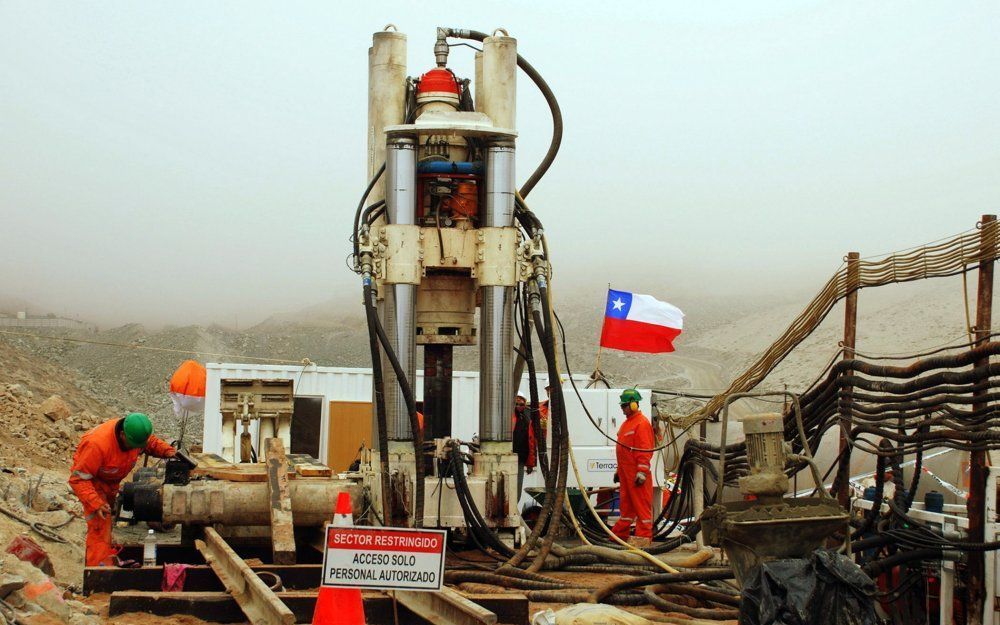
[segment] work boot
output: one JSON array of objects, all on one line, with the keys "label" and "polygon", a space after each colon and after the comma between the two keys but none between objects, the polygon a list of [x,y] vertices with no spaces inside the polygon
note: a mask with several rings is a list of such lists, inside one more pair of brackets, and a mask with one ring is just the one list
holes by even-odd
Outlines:
[{"label": "work boot", "polygon": [[647,538],[635,536],[631,536],[628,540],[629,545],[634,547],[641,548],[647,547],[651,544],[651,540]]}]

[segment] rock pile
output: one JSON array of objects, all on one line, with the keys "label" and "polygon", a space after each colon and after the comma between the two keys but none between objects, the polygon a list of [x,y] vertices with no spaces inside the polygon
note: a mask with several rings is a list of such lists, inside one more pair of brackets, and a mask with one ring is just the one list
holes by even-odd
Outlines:
[{"label": "rock pile", "polygon": [[0,564],[0,624],[5,625],[10,622],[22,622],[36,615],[46,614],[49,618],[41,622],[51,623],[54,619],[67,625],[99,625],[96,611],[80,601],[72,591],[62,588],[43,572],[31,564],[20,560],[11,554],[3,554]]},{"label": "rock pile", "polygon": [[85,411],[73,413],[68,404],[57,395],[50,396],[39,403],[33,392],[20,384],[1,384],[0,389],[0,421],[5,425],[0,432],[0,466],[12,461],[16,466],[28,466],[33,461],[46,467],[59,466],[69,462],[81,434],[107,418]]}]

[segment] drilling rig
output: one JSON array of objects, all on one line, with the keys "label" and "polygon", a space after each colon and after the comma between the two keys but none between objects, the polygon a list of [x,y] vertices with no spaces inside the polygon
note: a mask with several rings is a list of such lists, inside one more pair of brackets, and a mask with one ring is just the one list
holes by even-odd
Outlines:
[{"label": "drilling rig", "polygon": [[[520,284],[545,280],[549,274],[539,227],[530,239],[514,223],[519,201],[515,183],[516,133],[517,41],[500,30],[489,36],[471,31],[439,27],[434,48],[435,65],[418,77],[407,78],[405,34],[391,30],[375,33],[369,55],[368,171],[371,178],[355,218],[355,268],[362,277],[375,368],[381,367],[381,380],[376,380],[375,431],[379,432],[378,455],[369,455],[364,475],[388,524],[462,526],[471,509],[479,510],[490,528],[518,527],[517,457],[512,451],[511,414],[520,374],[515,376],[515,302]],[[454,348],[477,345],[480,351],[478,441],[451,440],[451,366]],[[482,41],[482,50],[476,53],[474,78],[460,77],[448,67],[449,36]],[[468,443],[472,469],[456,490],[438,489],[433,497],[425,496],[446,472],[456,448]],[[424,389],[423,425],[416,413],[413,384],[416,379],[417,345],[423,346]],[[425,462],[425,451],[436,461]]]}]

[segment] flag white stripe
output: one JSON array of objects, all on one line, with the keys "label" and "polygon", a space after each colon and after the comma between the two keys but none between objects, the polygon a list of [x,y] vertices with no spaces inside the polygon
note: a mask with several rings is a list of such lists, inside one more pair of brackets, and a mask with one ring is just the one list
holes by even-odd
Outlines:
[{"label": "flag white stripe", "polygon": [[678,308],[668,303],[659,301],[648,295],[632,293],[632,301],[626,319],[678,329],[683,329],[683,312]]}]

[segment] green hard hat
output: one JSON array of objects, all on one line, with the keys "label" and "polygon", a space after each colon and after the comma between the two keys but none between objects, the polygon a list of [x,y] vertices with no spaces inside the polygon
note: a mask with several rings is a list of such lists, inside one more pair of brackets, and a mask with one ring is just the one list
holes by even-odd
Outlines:
[{"label": "green hard hat", "polygon": [[624,404],[632,402],[639,402],[642,398],[640,393],[635,389],[624,389],[620,396],[620,403]]},{"label": "green hard hat", "polygon": [[153,430],[153,426],[148,416],[142,413],[130,413],[123,419],[123,430],[126,443],[133,448],[141,448],[145,447],[147,441]]}]

